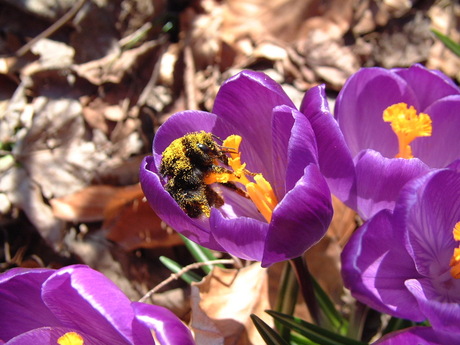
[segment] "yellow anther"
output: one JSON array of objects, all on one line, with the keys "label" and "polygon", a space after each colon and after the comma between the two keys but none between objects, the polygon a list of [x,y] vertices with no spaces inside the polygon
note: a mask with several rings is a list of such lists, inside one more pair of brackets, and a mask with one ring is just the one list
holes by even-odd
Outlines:
[{"label": "yellow anther", "polygon": [[[451,271],[450,272],[452,277],[456,279],[460,279],[460,248],[455,248],[452,256],[450,262]],[[460,241],[460,221],[455,224],[452,234],[453,232],[453,237],[455,241]]]},{"label": "yellow anther", "polygon": [[453,230],[453,236],[455,241],[460,241],[460,221],[456,223]]},{"label": "yellow anther", "polygon": [[383,113],[383,121],[391,123],[391,127],[397,136],[399,144],[399,151],[395,158],[404,158],[408,159],[413,158],[412,151],[410,144],[415,138],[426,136],[431,136],[432,132],[432,122],[430,117],[428,114],[422,113],[418,114],[413,106],[408,107],[407,103],[398,103],[386,108]]},{"label": "yellow anther", "polygon": [[83,339],[78,333],[74,332],[70,332],[66,333],[57,340],[57,343],[60,345],[84,345],[84,341]]}]

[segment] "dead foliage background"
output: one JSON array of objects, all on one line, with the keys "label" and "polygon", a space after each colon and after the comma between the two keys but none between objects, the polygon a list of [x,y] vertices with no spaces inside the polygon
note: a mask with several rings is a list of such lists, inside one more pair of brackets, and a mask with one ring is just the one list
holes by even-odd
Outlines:
[{"label": "dead foliage background", "polygon": [[[417,62],[441,71],[460,82],[460,60],[435,39],[430,29],[435,28],[458,42],[460,38],[460,5],[455,0],[226,0],[42,0],[38,1],[0,0],[0,208],[0,271],[13,267],[58,267],[75,263],[85,263],[111,277],[134,301],[171,275],[158,259],[162,254],[185,265],[193,262],[178,235],[158,218],[144,201],[137,179],[139,164],[143,156],[150,153],[154,132],[172,113],[186,109],[211,110],[214,98],[222,81],[242,69],[262,70],[281,84],[297,104],[308,87],[325,82],[332,102],[346,79],[361,67],[406,67]],[[150,301],[170,308],[186,321],[194,314],[192,326],[202,330],[198,338],[217,337],[227,344],[257,344],[248,318],[250,313],[269,308],[274,302],[281,264],[276,265],[267,272],[256,265],[240,272],[240,278],[252,277],[253,286],[242,289],[234,271],[215,271],[201,283],[191,288],[177,279],[151,296]],[[336,210],[332,226],[326,238],[308,253],[311,270],[337,303],[346,307],[347,298],[340,283],[339,251],[356,225],[354,214],[336,201]],[[249,293],[249,302],[234,309],[224,303],[216,304]],[[300,302],[296,314],[308,318]]]}]

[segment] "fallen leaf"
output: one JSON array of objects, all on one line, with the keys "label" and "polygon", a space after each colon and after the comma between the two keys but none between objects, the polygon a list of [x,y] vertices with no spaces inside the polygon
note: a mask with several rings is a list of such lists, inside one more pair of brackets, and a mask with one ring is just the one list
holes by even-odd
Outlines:
[{"label": "fallen leaf", "polygon": [[60,219],[72,222],[83,223],[88,222],[103,221],[102,228],[106,233],[106,238],[116,243],[127,251],[143,248],[169,247],[184,244],[178,234],[162,222],[144,199],[144,195],[138,183],[137,185],[120,187],[105,185],[90,186],[70,195],[50,200],[54,216]]},{"label": "fallen leaf", "polygon": [[203,345],[210,344],[214,345],[221,344],[243,345],[256,344],[264,344],[262,339],[252,323],[249,314],[255,314],[272,326],[273,320],[263,311],[270,308],[268,297],[268,281],[267,270],[260,267],[259,262],[241,269],[224,269],[216,267],[201,282],[192,284],[191,297],[192,318],[191,327],[194,332],[197,344]]},{"label": "fallen leaf", "polygon": [[128,73],[138,60],[142,56],[149,53],[160,44],[158,41],[150,41],[143,44],[139,47],[121,52],[118,51],[107,55],[100,59],[91,61],[83,64],[73,66],[73,70],[81,77],[86,79],[94,85],[101,85],[105,83],[112,83],[117,84],[121,82],[126,73]]},{"label": "fallen leaf", "polygon": [[104,213],[104,222],[102,228],[107,231],[106,237],[110,240],[117,243],[128,251],[140,248],[170,247],[183,244],[183,242],[177,232],[166,226],[151,208],[146,200],[139,184],[119,189],[106,206]]},{"label": "fallen leaf", "polygon": [[58,198],[51,199],[50,202],[54,215],[58,218],[66,221],[79,223],[82,222],[89,222],[102,221],[104,218],[104,211],[107,205],[115,196],[119,190],[118,187],[105,185],[96,185],[87,187],[75,193]]}]

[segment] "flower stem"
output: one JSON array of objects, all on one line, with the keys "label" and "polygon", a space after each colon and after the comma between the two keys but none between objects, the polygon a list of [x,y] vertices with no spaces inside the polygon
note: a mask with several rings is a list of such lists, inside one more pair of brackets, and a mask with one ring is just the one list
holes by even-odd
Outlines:
[{"label": "flower stem", "polygon": [[[280,284],[276,303],[275,310],[281,313],[289,315],[293,315],[296,305],[299,288],[294,271],[291,265],[286,262],[283,262],[284,265],[282,274],[280,280]],[[283,339],[289,340],[290,336],[290,329],[282,324],[275,320],[275,325]]]},{"label": "flower stem", "polygon": [[320,312],[316,298],[314,290],[313,282],[304,257],[302,256],[289,260],[296,274],[297,279],[300,287],[300,291],[303,297],[313,321],[318,325],[321,325],[321,321]]}]

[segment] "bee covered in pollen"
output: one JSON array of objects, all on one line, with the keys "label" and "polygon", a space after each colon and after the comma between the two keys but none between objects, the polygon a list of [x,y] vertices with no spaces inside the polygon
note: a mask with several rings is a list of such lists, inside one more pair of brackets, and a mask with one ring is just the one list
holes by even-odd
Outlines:
[{"label": "bee covered in pollen", "polygon": [[[219,145],[214,141],[215,135],[202,131],[200,132],[193,132],[175,140],[164,150],[160,167],[160,173],[168,179],[165,188],[187,215],[194,218],[204,214],[209,218],[211,206],[218,207],[224,205],[224,200],[205,180],[212,174],[231,174],[234,172],[228,168],[228,157]],[[220,184],[237,191],[244,196],[245,192],[241,190],[232,182],[225,182]]]},{"label": "bee covered in pollen", "polygon": [[[216,183],[227,188],[252,201],[264,218],[269,222],[273,211],[278,202],[270,183],[259,173],[252,173],[246,169],[246,163],[241,162],[239,148],[242,138],[237,135],[231,135],[223,141],[222,146],[213,141],[217,137],[210,133],[202,131],[189,133],[182,137],[174,140],[163,152],[159,173],[168,180],[164,187],[186,214],[192,218],[196,218],[203,214],[209,218],[211,211],[211,207],[221,207],[224,203],[224,198],[210,186]],[[246,189],[241,189],[240,185]]]}]

